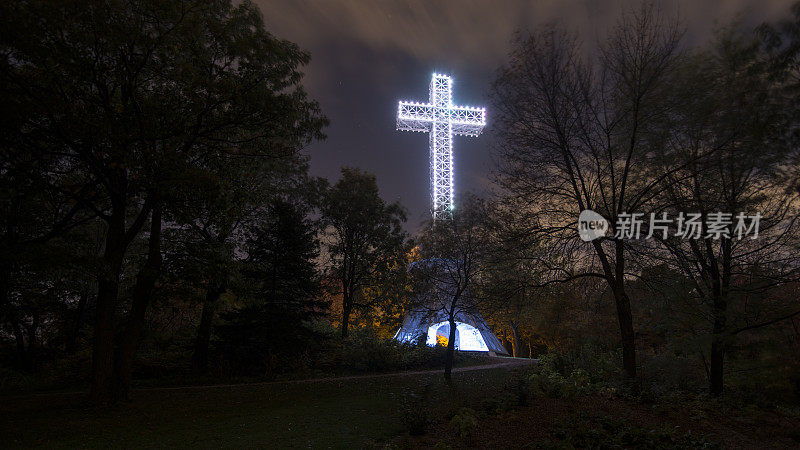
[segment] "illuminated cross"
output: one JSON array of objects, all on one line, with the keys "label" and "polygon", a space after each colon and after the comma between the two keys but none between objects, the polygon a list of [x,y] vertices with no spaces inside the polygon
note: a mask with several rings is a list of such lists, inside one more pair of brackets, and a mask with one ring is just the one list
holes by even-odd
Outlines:
[{"label": "illuminated cross", "polygon": [[430,133],[430,149],[432,196],[432,211],[434,219],[448,217],[454,208],[453,176],[453,135],[479,136],[485,125],[485,108],[477,108],[462,106],[454,106],[452,102],[452,79],[446,75],[433,73],[429,89],[430,103],[421,103],[400,101],[398,107],[397,130],[426,132]]}]

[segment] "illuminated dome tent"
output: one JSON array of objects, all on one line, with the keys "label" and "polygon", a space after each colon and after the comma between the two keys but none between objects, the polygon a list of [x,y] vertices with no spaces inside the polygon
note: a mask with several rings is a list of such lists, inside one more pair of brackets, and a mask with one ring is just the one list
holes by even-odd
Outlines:
[{"label": "illuminated dome tent", "polygon": [[[445,311],[432,311],[426,308],[419,308],[407,314],[400,329],[395,334],[394,338],[401,342],[420,342],[423,338],[430,347],[439,344],[446,345],[450,330],[450,326]],[[496,337],[480,314],[476,312],[472,313],[460,312],[456,314],[456,336],[455,349],[462,351],[491,352],[506,355],[507,351]]]},{"label": "illuminated dome tent", "polygon": [[[415,305],[406,316],[401,327],[393,338],[401,342],[424,342],[430,346],[442,345],[446,347],[450,335],[449,310],[451,296],[452,286],[449,290],[446,284],[438,282],[439,288],[434,291],[444,295],[437,296],[419,297],[415,299]],[[475,301],[468,287],[455,306],[455,318],[456,327],[454,349],[462,351],[489,352],[506,355],[507,351],[491,330],[479,312]],[[444,259],[429,259],[413,262],[408,269],[412,270],[416,267],[433,267],[436,263],[441,264]]]}]

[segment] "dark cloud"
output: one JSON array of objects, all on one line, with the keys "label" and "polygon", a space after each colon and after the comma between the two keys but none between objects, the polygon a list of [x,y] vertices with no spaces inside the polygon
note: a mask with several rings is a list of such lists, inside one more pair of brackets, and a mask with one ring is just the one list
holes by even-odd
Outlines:
[{"label": "dark cloud", "polygon": [[[318,99],[331,121],[327,141],[313,144],[309,149],[314,174],[336,179],[341,165],[357,166],[377,174],[383,197],[390,200],[399,199],[409,208],[412,229],[427,216],[429,207],[427,138],[417,133],[403,133],[394,130],[397,99],[425,100],[431,71],[446,72],[454,77],[454,99],[457,103],[487,106],[487,91],[496,68],[504,60],[513,32],[520,29],[534,29],[541,24],[557,21],[572,29],[586,42],[596,42],[617,19],[622,10],[638,7],[639,1],[551,0],[547,1],[489,0],[416,0],[404,1],[360,0],[257,0],[269,29],[277,36],[294,41],[312,54],[312,62],[307,69],[306,86],[313,97]],[[712,36],[715,28],[729,22],[738,15],[748,24],[770,21],[787,14],[791,0],[676,0],[656,2],[666,15],[678,15],[686,28],[686,43],[692,45],[704,42]],[[477,138],[455,138],[456,194],[469,190],[482,190],[491,167],[489,152],[492,142],[491,132]]]}]

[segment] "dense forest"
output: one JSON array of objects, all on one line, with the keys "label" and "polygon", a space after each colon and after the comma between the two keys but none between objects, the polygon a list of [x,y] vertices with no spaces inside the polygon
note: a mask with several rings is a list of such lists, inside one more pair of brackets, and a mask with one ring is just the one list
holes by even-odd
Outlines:
[{"label": "dense forest", "polygon": [[[687,46],[680,21],[661,15],[650,5],[621,15],[618,24],[596,43],[581,42],[567,29],[554,25],[518,33],[490,88],[493,133],[498,136],[490,190],[479,196],[460,193],[452,216],[415,227],[401,203],[382,200],[374,174],[344,166],[337,181],[310,176],[306,145],[324,139],[328,118],[302,86],[310,54],[269,32],[257,7],[249,1],[87,1],[24,0],[0,5],[0,210],[0,392],[16,393],[69,388],[86,389],[93,404],[115,404],[129,399],[132,386],[204,384],[430,368],[450,370],[472,356],[454,352],[455,326],[445,348],[391,340],[406,313],[434,295],[453,316],[465,291],[513,357],[542,359],[566,377],[586,375],[607,389],[639,395],[734,395],[775,405],[800,399],[800,3],[780,21],[751,28],[737,21],[722,27],[703,46]],[[588,242],[578,238],[578,216],[584,210],[594,211],[611,223],[609,233]],[[619,232],[640,213],[641,238]],[[685,233],[695,213],[696,235]]]}]

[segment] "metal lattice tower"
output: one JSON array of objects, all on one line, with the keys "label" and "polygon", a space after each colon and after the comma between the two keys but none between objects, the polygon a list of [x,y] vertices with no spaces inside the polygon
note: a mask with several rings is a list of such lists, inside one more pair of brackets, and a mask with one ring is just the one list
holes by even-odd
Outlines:
[{"label": "metal lattice tower", "polygon": [[397,130],[426,132],[430,133],[430,146],[432,211],[434,219],[446,217],[450,215],[454,207],[453,170],[453,134],[478,137],[485,125],[485,109],[465,106],[453,106],[452,101],[452,79],[446,75],[434,73],[431,80],[429,91],[430,103],[421,103],[400,101],[398,107]]}]

